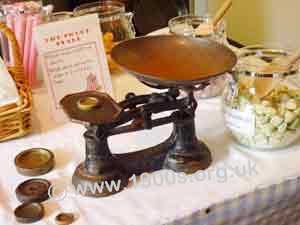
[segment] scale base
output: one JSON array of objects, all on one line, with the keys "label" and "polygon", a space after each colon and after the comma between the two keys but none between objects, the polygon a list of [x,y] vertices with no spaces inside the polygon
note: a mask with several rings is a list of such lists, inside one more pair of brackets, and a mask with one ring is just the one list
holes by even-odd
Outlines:
[{"label": "scale base", "polygon": [[106,152],[108,157],[96,160],[90,160],[91,156],[88,154],[86,161],[78,166],[73,176],[73,184],[79,194],[92,197],[105,197],[122,191],[128,184],[128,178],[134,175],[138,176],[147,172],[152,172],[163,169],[169,169],[178,172],[182,172],[187,174],[191,174],[200,170],[204,170],[208,168],[212,161],[212,157],[208,147],[202,142],[197,139],[196,134],[194,117],[184,115],[179,112],[175,114],[176,119],[173,125],[173,131],[170,137],[164,142],[156,146],[136,152],[130,153],[110,155],[110,151],[107,142],[107,137],[104,136],[99,139],[90,138],[87,134],[86,136],[88,153],[97,149],[101,149],[101,153]]},{"label": "scale base", "polygon": [[191,174],[196,172],[200,170],[204,170],[208,168],[212,161],[212,157],[209,148],[202,142],[197,139],[196,134],[195,126],[195,122],[193,117],[185,117],[178,112],[177,119],[174,123],[173,134],[172,132],[171,141],[173,144],[165,159],[164,166],[165,169],[170,169],[176,172],[183,172],[187,174]]},{"label": "scale base", "polygon": [[85,163],[81,163],[76,169],[74,174],[72,178],[72,182],[75,188],[77,194],[90,197],[105,197],[119,192],[126,188],[128,184],[128,176],[125,172],[120,169],[116,168],[110,171],[106,171],[98,175],[94,175],[87,172],[85,168]]},{"label": "scale base", "polygon": [[210,165],[212,161],[212,157],[210,152],[208,148],[205,144],[200,141],[198,143],[194,143],[193,146],[189,146],[188,148],[188,152],[186,149],[186,153],[174,153],[172,152],[168,154],[164,163],[164,168],[172,170],[176,172],[182,172],[187,174],[191,174],[195,173],[200,170],[204,170],[208,168]]}]

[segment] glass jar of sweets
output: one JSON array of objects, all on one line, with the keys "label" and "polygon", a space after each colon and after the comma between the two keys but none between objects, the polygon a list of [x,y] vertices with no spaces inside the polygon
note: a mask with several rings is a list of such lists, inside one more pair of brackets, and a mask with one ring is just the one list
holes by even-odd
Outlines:
[{"label": "glass jar of sweets", "polygon": [[271,150],[285,147],[300,139],[300,89],[299,66],[295,65],[286,70],[280,70],[276,66],[276,60],[282,62],[288,59],[290,54],[282,50],[272,49],[261,47],[249,47],[244,49],[239,57],[239,62],[234,70],[230,81],[224,92],[223,101],[225,121],[226,125],[236,140],[241,144],[253,149],[264,150]]},{"label": "glass jar of sweets", "polygon": [[110,54],[111,51],[114,46],[121,41],[134,38],[135,36],[135,31],[134,26],[132,21],[133,17],[133,13],[125,11],[125,4],[121,2],[117,1],[104,0],[99,2],[89,3],[83,4],[74,9],[74,16],[79,16],[96,13],[98,15],[103,36],[104,45],[106,53],[108,60],[110,70],[116,69],[116,66],[111,59]]}]

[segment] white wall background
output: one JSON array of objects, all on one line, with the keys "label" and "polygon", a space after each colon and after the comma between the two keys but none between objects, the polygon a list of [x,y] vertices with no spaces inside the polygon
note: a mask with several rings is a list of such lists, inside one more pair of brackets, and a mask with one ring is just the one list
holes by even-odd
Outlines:
[{"label": "white wall background", "polygon": [[[233,6],[227,17],[228,27],[228,35],[233,39],[245,45],[256,44],[267,44],[274,45],[285,48],[300,48],[300,0],[233,0]],[[207,0],[208,4],[208,10],[211,14],[219,7],[223,0]],[[204,9],[206,0],[195,0],[197,13],[202,13]]]}]

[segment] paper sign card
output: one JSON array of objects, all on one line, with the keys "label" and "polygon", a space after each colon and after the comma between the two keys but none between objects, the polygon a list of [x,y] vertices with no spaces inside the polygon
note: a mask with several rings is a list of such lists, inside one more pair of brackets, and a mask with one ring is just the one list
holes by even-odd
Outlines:
[{"label": "paper sign card", "polygon": [[112,94],[112,85],[101,33],[98,16],[94,14],[41,25],[36,28],[35,33],[35,39],[39,55],[42,65],[45,80],[49,95],[51,99],[52,110],[56,120],[61,121],[67,119],[59,103],[62,98],[68,94],[91,90],[103,91]]}]

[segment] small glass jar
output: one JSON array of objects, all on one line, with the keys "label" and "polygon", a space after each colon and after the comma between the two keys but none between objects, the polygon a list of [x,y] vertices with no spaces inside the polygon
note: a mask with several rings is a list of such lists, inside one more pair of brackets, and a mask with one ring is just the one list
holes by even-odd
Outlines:
[{"label": "small glass jar", "polygon": [[[216,28],[213,27],[212,20],[211,16],[201,16],[186,15],[182,16],[176,17],[169,21],[169,29],[171,34],[189,36],[203,38],[208,38],[218,42],[218,43],[226,45],[228,44],[225,29],[225,22],[221,21]],[[202,90],[195,92],[196,99],[209,98],[219,96],[223,91],[226,84],[226,76],[224,75],[210,81],[208,85]]]},{"label": "small glass jar", "polygon": [[101,29],[103,34],[103,39],[109,65],[111,71],[116,69],[117,67],[112,61],[110,55],[112,48],[118,43],[125,40],[135,38],[135,31],[132,20],[133,18],[133,13],[129,12],[125,12],[125,4],[121,2],[117,1],[111,1],[105,0],[101,1],[92,3],[83,4],[74,9],[74,16],[79,16],[96,13],[99,17]]},{"label": "small glass jar", "polygon": [[171,34],[182,35],[187,36],[200,37],[209,38],[222,44],[227,45],[226,25],[224,20],[219,23],[216,27],[213,27],[212,19],[209,15],[204,16],[184,15],[183,16],[179,16],[174,18],[169,21],[169,29]]},{"label": "small glass jar", "polygon": [[72,18],[73,16],[73,12],[65,11],[61,11],[63,12],[57,12],[52,14],[50,18],[50,20],[51,22],[60,21]]},{"label": "small glass jar", "polygon": [[227,127],[231,132],[233,136],[239,143],[252,149],[263,150],[270,150],[283,148],[288,146],[300,138],[300,89],[299,66],[295,65],[284,72],[273,66],[277,59],[281,62],[287,59],[289,53],[282,50],[259,47],[249,47],[243,49],[239,57],[239,61],[233,72],[231,79],[224,92],[223,101],[225,121]]}]

